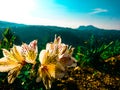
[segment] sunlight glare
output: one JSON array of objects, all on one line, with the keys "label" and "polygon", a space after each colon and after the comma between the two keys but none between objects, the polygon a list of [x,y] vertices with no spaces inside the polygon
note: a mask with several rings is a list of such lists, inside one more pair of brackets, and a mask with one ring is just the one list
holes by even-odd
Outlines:
[{"label": "sunlight glare", "polygon": [[13,21],[17,21],[15,20],[22,18],[20,19],[25,18],[27,17],[25,16],[29,16],[35,8],[35,4],[34,0],[0,0],[0,19],[2,20]]}]

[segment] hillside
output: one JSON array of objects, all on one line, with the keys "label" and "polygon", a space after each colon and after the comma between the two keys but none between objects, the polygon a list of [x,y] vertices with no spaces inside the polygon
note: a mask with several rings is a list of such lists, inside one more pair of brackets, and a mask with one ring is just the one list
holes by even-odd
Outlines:
[{"label": "hillside", "polygon": [[[22,42],[29,42],[34,39],[38,39],[39,43],[39,45],[42,45],[48,42],[52,41],[55,35],[56,33],[56,35],[60,35],[65,43],[69,44],[74,46],[83,45],[85,41],[87,41],[91,36],[92,35],[96,36],[95,37],[98,41],[100,43],[106,42],[107,43],[111,41],[118,40],[120,40],[120,31],[118,30],[108,30],[100,29],[90,25],[86,27],[84,26],[82,26],[82,28],[75,29],[69,28],[60,27],[52,26],[46,26],[30,25],[26,25],[13,23],[3,22],[4,21],[0,22],[0,31],[2,34],[2,32],[5,28],[10,27],[12,31],[17,37],[16,43],[19,44]],[[0,36],[1,38],[1,35]]]},{"label": "hillside", "polygon": [[92,25],[87,25],[89,26],[80,26],[76,29],[81,30],[96,30],[100,29]]}]

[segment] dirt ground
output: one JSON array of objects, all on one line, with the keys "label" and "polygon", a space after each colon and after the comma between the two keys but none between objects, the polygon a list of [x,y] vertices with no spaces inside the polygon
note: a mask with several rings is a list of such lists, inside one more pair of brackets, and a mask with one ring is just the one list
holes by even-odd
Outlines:
[{"label": "dirt ground", "polygon": [[56,90],[54,89],[61,90],[120,90],[120,76],[115,76],[108,74],[104,73],[89,67],[83,68],[82,68],[78,66],[74,68],[69,68],[69,69],[66,76],[61,80],[57,80],[54,84],[52,88],[52,90]]}]

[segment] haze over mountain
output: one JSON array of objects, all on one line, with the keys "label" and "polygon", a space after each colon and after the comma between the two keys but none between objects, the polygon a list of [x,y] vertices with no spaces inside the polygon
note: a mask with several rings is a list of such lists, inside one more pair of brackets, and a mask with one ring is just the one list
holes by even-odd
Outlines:
[{"label": "haze over mountain", "polygon": [[8,28],[15,27],[19,27],[25,25],[23,24],[19,24],[11,22],[4,21],[0,21],[0,28],[5,28],[10,27]]},{"label": "haze over mountain", "polygon": [[[27,26],[27,24],[18,23],[5,21],[0,21],[0,28],[7,28],[7,27],[11,28],[12,27],[16,27]],[[109,29],[99,28],[93,25],[82,25],[77,28],[75,29],[82,30],[95,30],[100,29],[103,30],[101,29],[108,30],[113,30],[113,29]],[[48,25],[33,25],[36,26],[50,26]],[[32,24],[31,26],[33,26]],[[30,26],[30,25],[29,24],[29,26]],[[57,26],[56,25],[56,27],[57,27]],[[116,29],[114,29],[114,30],[115,30]]]},{"label": "haze over mountain", "polygon": [[[28,43],[33,40],[36,39],[37,39],[39,43],[37,44],[41,45],[45,44],[44,45],[48,42],[49,42],[53,41],[55,34],[58,35],[60,35],[62,38],[63,42],[74,46],[83,45],[86,40],[87,42],[89,38],[90,40],[91,35],[94,35],[96,39],[100,43],[105,43],[103,42],[108,43],[112,41],[119,40],[120,40],[120,30],[110,30],[100,29],[96,27],[91,25],[87,26],[80,26],[79,28],[75,29],[62,27],[52,26],[48,26],[32,25],[27,25],[14,23],[8,22],[0,21],[0,33],[1,33],[2,33],[4,29],[10,27],[12,31],[12,33],[13,31],[16,37],[17,35],[17,38],[16,43],[19,44],[22,42],[26,42]],[[0,35],[0,39],[2,37],[1,34]]]},{"label": "haze over mountain", "polygon": [[[99,27],[93,26],[93,25],[87,25],[86,27],[85,25],[80,26],[77,28],[78,30],[116,30],[116,29],[104,29],[104,28],[98,28]],[[117,30],[118,30],[118,29]]]}]

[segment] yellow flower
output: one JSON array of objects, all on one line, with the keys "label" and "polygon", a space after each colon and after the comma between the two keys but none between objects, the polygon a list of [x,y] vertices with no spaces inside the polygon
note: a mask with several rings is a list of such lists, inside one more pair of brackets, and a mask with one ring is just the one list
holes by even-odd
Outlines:
[{"label": "yellow flower", "polygon": [[74,48],[68,47],[68,45],[66,45],[63,43],[60,42],[62,41],[60,37],[55,38],[57,37],[55,37],[54,42],[49,43],[46,45],[46,49],[41,51],[39,57],[39,58],[41,65],[38,70],[38,77],[36,81],[38,82],[38,81],[42,80],[46,88],[46,89],[50,89],[53,81],[55,78],[58,79],[63,77],[64,76],[67,69],[66,68],[67,66],[71,66],[72,64],[76,62],[76,61],[72,56],[72,55]]},{"label": "yellow flower", "polygon": [[26,62],[23,60],[25,60],[21,53],[21,47],[19,46],[15,46],[14,44],[13,48],[9,49],[11,50],[9,51],[5,49],[3,49],[3,53],[4,57],[0,59],[0,72],[8,72],[8,83],[13,83],[13,82],[20,72],[21,68],[25,65]]},{"label": "yellow flower", "polygon": [[[47,50],[42,50],[40,53],[39,58],[41,65],[38,70],[38,77],[36,81],[38,82],[42,79],[43,82],[46,88],[46,89],[50,89],[53,81],[55,78],[60,78],[64,76],[65,69],[64,68],[56,59],[56,55],[54,53],[50,52]],[[57,74],[56,72],[57,70]]]},{"label": "yellow flower", "polygon": [[22,44],[22,54],[25,58],[25,61],[28,63],[35,64],[36,63],[35,59],[36,60],[38,52],[37,41],[38,40],[33,40],[32,43],[31,41],[29,45],[28,45],[25,43]]},{"label": "yellow flower", "polygon": [[4,57],[0,59],[0,72],[8,72],[8,83],[13,83],[13,82],[18,75],[19,75],[20,71],[25,64],[28,63],[35,64],[35,62],[37,55],[37,41],[35,40],[33,41],[28,45],[24,43],[22,46],[18,46],[14,45],[13,48],[9,49],[11,50],[9,51],[5,49],[3,49],[3,53]]},{"label": "yellow flower", "polygon": [[63,43],[62,42],[61,37],[59,36],[56,38],[55,36],[54,42],[48,43],[46,46],[46,50],[49,50],[49,52],[52,52],[57,55],[57,60],[65,67],[70,66],[74,66],[72,65],[76,66],[76,62],[77,62],[75,58],[73,57],[72,56],[74,49],[75,48],[71,48],[73,47],[67,45]]}]

